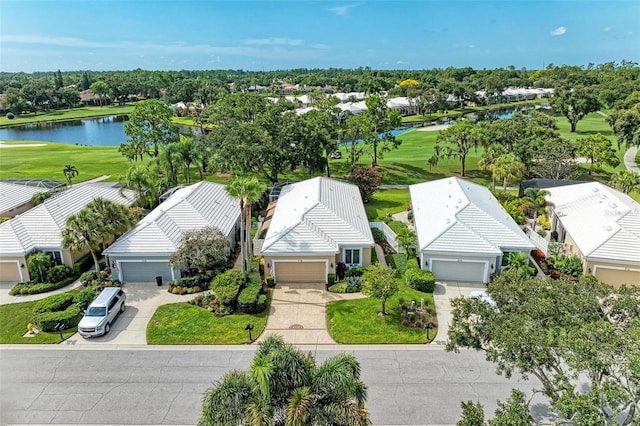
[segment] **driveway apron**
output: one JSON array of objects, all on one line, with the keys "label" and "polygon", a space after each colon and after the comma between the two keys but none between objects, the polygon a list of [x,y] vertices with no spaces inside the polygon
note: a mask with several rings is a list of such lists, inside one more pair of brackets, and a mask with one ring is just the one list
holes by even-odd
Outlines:
[{"label": "driveway apron", "polygon": [[288,343],[297,344],[337,344],[328,333],[326,319],[326,307],[329,302],[339,300],[361,298],[361,294],[339,294],[328,292],[324,284],[302,283],[298,284],[278,284],[273,291],[270,312],[265,330],[257,340],[257,342],[263,341],[267,335],[277,334],[283,337]]},{"label": "driveway apron", "polygon": [[438,321],[438,332],[433,343],[444,345],[446,344],[448,332],[452,319],[451,307],[450,300],[457,297],[468,297],[472,290],[485,290],[486,286],[481,283],[458,282],[454,281],[441,282],[437,281],[434,293],[434,299]]}]

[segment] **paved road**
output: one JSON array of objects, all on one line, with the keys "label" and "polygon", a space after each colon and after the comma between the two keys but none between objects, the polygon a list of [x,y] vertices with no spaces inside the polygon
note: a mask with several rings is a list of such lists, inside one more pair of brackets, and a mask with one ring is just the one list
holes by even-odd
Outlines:
[{"label": "paved road", "polygon": [[[202,395],[213,382],[232,369],[246,369],[250,363],[255,347],[191,348],[130,346],[115,350],[96,350],[97,345],[92,348],[26,347],[3,346],[0,351],[0,424],[195,424],[198,417]],[[398,425],[417,424],[454,424],[460,418],[460,400],[480,400],[492,414],[497,399],[505,399],[513,386],[530,392],[533,383],[505,379],[495,374],[493,365],[485,362],[481,353],[465,351],[459,354],[408,346],[396,347],[340,347],[344,351],[354,353],[362,364],[364,380],[369,388],[369,407],[374,424]],[[320,349],[315,353],[320,362],[336,351]]]}]

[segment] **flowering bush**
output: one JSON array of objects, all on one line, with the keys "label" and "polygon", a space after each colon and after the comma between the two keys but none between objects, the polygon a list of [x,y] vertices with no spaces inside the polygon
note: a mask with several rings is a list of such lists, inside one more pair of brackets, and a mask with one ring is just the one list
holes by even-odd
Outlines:
[{"label": "flowering bush", "polygon": [[352,182],[359,188],[363,201],[364,202],[368,202],[371,196],[379,187],[381,179],[381,175],[379,171],[372,167],[356,166],[351,175]]}]

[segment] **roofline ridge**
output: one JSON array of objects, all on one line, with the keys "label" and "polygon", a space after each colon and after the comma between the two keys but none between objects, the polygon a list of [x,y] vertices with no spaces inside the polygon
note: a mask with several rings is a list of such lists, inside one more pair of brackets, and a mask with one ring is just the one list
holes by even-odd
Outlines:
[{"label": "roofline ridge", "polygon": [[[619,228],[612,234],[606,238],[591,250],[587,253],[584,254],[584,257],[592,255],[593,253],[599,249],[606,243],[623,229],[620,225]],[[582,253],[582,251],[579,246],[578,248]]]}]

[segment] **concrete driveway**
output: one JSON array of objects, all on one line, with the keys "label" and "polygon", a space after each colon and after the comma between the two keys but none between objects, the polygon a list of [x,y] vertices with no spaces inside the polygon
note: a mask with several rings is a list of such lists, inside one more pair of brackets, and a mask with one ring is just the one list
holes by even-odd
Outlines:
[{"label": "concrete driveway", "polygon": [[310,344],[315,345],[336,344],[327,331],[326,316],[326,306],[330,301],[362,298],[362,294],[339,294],[326,291],[324,284],[305,283],[307,284],[278,284],[273,292],[270,310],[265,330],[257,340],[258,343],[271,334],[277,334],[283,337],[288,343],[297,344]]},{"label": "concrete driveway", "polygon": [[433,343],[444,345],[447,340],[448,329],[452,319],[450,299],[458,297],[468,297],[471,291],[478,290],[485,290],[486,286],[482,283],[457,282],[453,281],[441,282],[437,281],[434,293],[434,299],[438,321],[438,332]]},{"label": "concrete driveway", "polygon": [[61,344],[66,345],[98,345],[102,346],[123,345],[146,345],[146,328],[155,311],[159,306],[170,303],[185,302],[195,296],[191,295],[176,295],[168,293],[166,285],[159,287],[155,283],[127,283],[123,288],[126,295],[126,311],[120,314],[113,323],[110,331],[107,335],[85,339],[77,333]]}]

